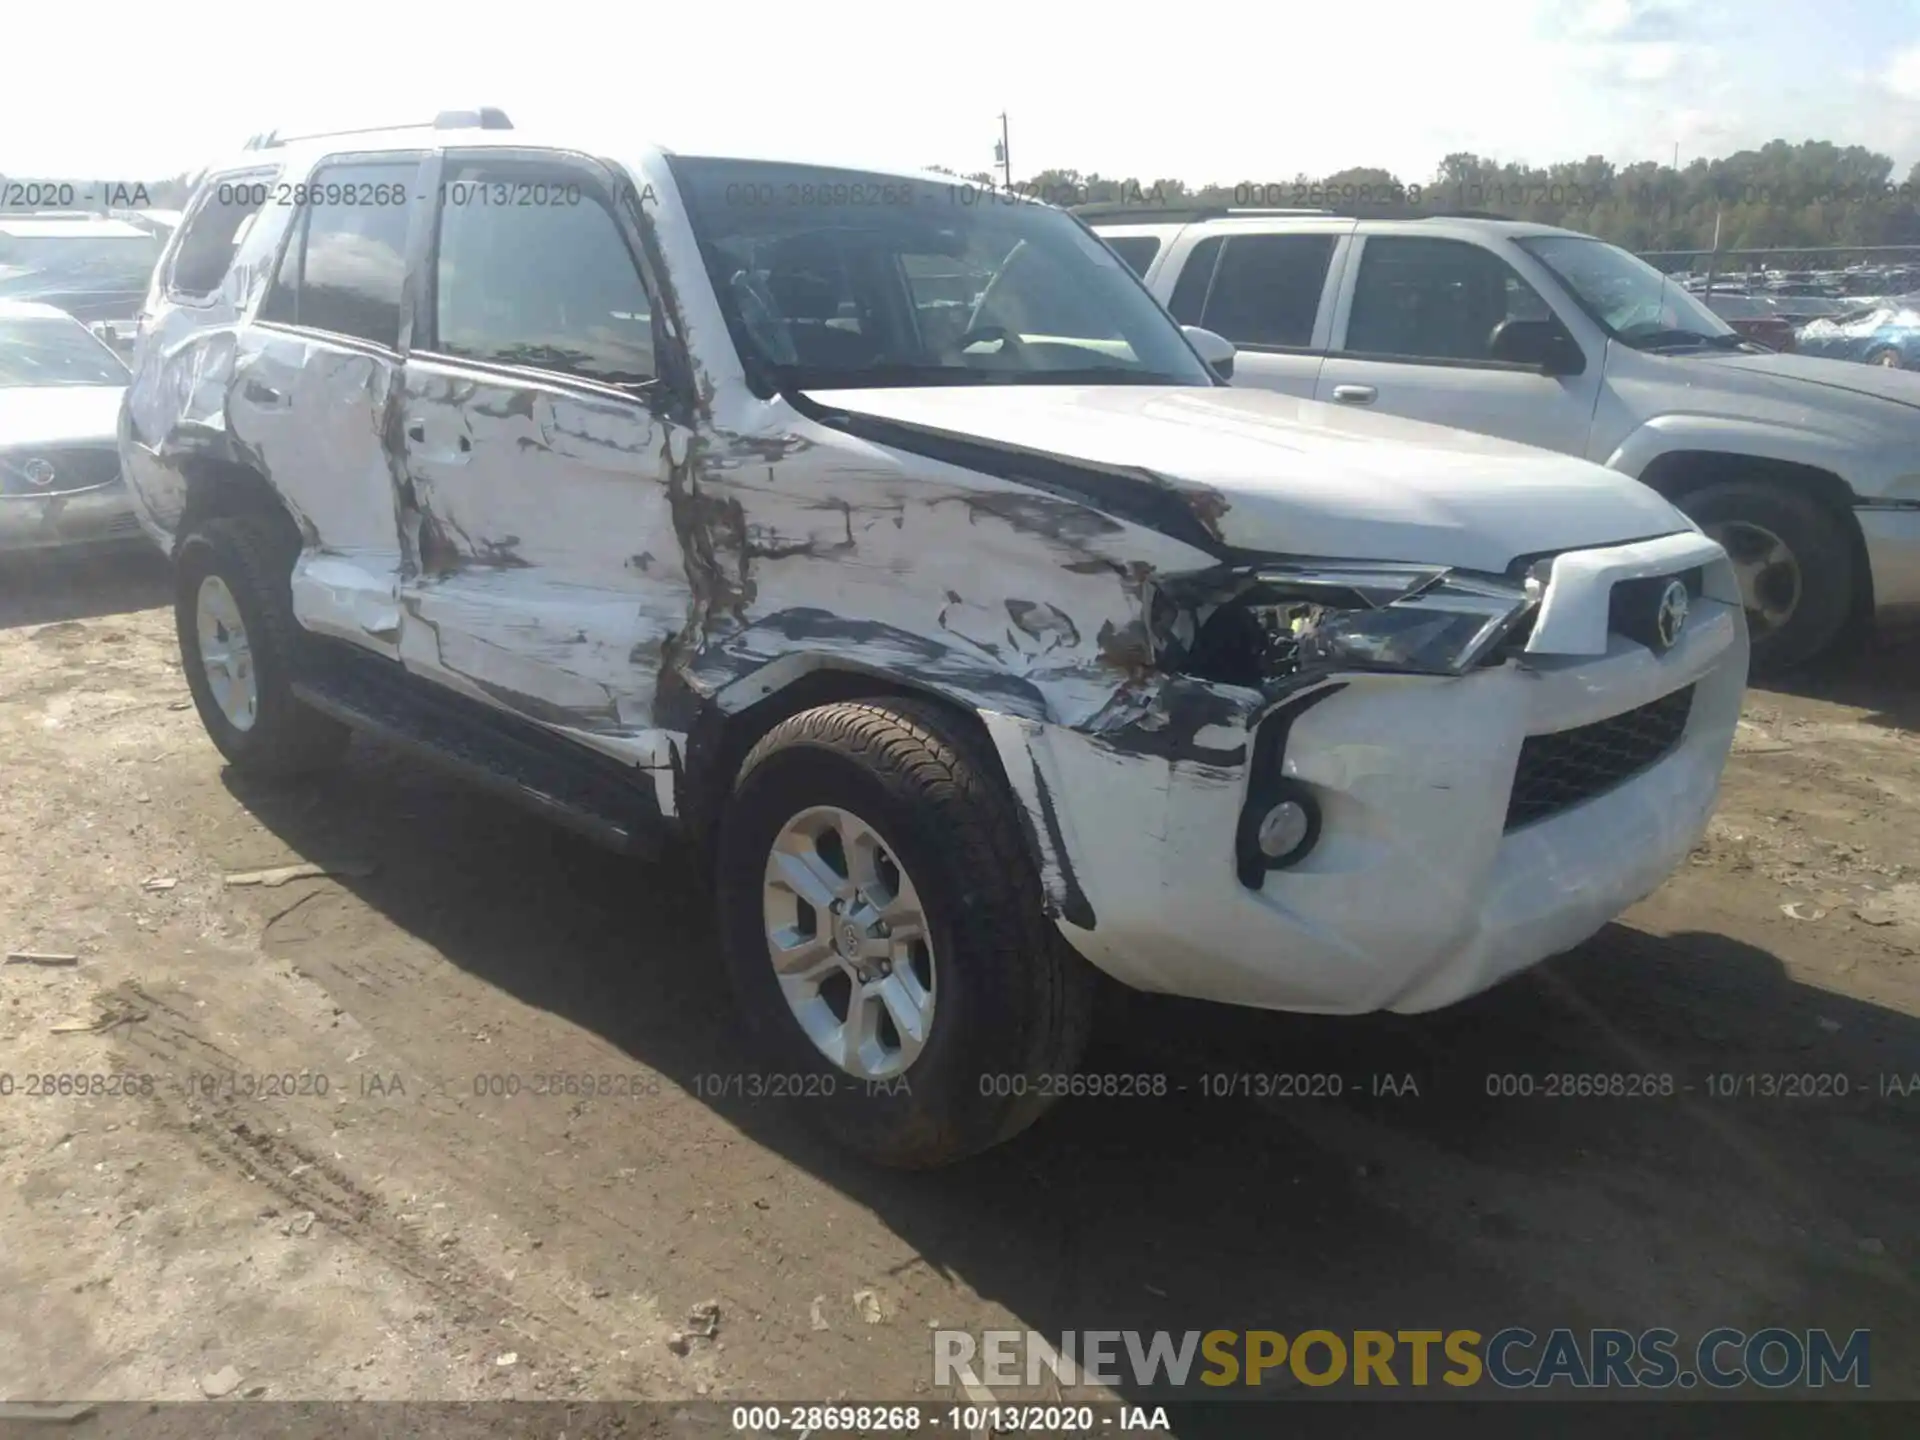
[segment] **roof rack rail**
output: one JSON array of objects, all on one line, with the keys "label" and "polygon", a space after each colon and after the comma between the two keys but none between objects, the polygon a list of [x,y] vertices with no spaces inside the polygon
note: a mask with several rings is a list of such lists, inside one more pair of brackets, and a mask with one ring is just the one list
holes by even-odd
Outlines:
[{"label": "roof rack rail", "polygon": [[1251,208],[1201,204],[1185,205],[1160,205],[1131,202],[1089,202],[1070,207],[1071,211],[1089,223],[1124,221],[1182,223],[1236,216],[1255,216],[1324,215],[1332,212],[1317,208]]},{"label": "roof rack rail", "polygon": [[1463,209],[1430,209],[1403,203],[1358,204],[1316,208],[1255,208],[1220,205],[1162,206],[1120,202],[1096,202],[1070,207],[1086,223],[1190,223],[1223,218],[1308,217],[1366,219],[1473,219],[1505,221],[1515,218],[1505,213]]},{"label": "roof rack rail", "polygon": [[431,129],[473,129],[509,130],[514,128],[504,111],[497,107],[481,107],[470,110],[450,110],[439,112],[432,121],[362,127],[285,135],[276,129],[251,136],[242,148],[249,151],[278,148],[295,141],[352,136],[402,130]]}]

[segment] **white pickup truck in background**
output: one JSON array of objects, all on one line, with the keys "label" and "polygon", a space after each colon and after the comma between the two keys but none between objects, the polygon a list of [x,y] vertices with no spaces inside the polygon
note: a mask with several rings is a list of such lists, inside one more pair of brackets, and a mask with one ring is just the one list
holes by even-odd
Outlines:
[{"label": "white pickup truck in background", "polygon": [[1233,383],[1468,429],[1589,459],[1638,478],[1678,505],[1729,551],[1741,580],[1756,673],[1778,673],[1819,657],[1859,618],[1920,606],[1920,375],[1751,347],[1678,283],[1616,245],[1562,229],[1476,216],[1379,217],[1311,211],[1094,207],[1079,211],[1183,324],[1202,326],[1234,342]]}]

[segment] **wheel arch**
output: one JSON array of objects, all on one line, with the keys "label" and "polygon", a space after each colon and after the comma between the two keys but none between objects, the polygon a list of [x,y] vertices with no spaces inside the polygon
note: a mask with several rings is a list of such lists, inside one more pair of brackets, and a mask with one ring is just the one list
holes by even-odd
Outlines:
[{"label": "wheel arch", "polygon": [[290,538],[296,550],[308,540],[307,531],[268,478],[257,468],[220,455],[200,453],[183,456],[178,466],[186,487],[185,503],[174,536],[174,548],[199,525],[216,516],[241,514],[260,517],[283,531],[283,538]]},{"label": "wheel arch", "polygon": [[1810,464],[1773,457],[1722,450],[1682,448],[1660,452],[1644,465],[1637,478],[1683,510],[1686,497],[1709,486],[1732,481],[1768,482],[1813,498],[1839,522],[1852,552],[1854,578],[1849,623],[1860,624],[1873,614],[1874,602],[1870,561],[1854,509],[1855,493],[1839,474]]},{"label": "wheel arch", "polygon": [[739,769],[756,744],[783,721],[808,709],[844,701],[895,698],[933,704],[953,721],[1015,802],[1029,861],[1041,883],[1050,917],[1063,917],[1087,930],[1094,928],[1091,909],[1068,868],[1053,813],[1020,729],[1041,716],[1010,715],[953,686],[864,667],[832,654],[787,654],[727,687],[720,696],[739,695],[747,702],[730,708],[719,698],[703,700],[687,732],[685,759],[677,779],[677,808],[705,873],[712,869],[720,812]]}]

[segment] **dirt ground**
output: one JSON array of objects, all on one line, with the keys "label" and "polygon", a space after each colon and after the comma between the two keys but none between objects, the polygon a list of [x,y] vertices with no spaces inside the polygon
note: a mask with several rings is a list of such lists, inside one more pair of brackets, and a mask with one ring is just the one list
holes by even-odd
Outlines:
[{"label": "dirt ground", "polygon": [[[325,784],[264,789],[227,777],[186,698],[161,563],[139,558],[8,567],[0,602],[0,944],[79,957],[77,965],[0,967],[0,1153],[0,1396],[21,1400],[244,1398],[933,1398],[929,1329],[1566,1327],[1872,1329],[1874,1392],[1920,1398],[1920,641],[1885,641],[1812,694],[1754,692],[1710,838],[1663,890],[1583,948],[1456,1010],[1414,1018],[1305,1019],[1127,995],[1113,1003],[1088,1070],[1169,1076],[1166,1098],[1071,1100],[1010,1147],[931,1177],[871,1172],[818,1143],[789,1104],[715,1092],[755,1066],[733,1027],[709,920],[686,873],[625,862],[364,742]],[[1489,1075],[1671,1073],[1671,1098],[1489,1096]],[[1342,1072],[1349,1093],[1316,1102],[1205,1093],[1202,1073]],[[225,876],[304,860],[341,873],[244,887]],[[1743,1093],[1775,1074],[1826,1076],[1809,1098]],[[602,1095],[532,1094],[543,1075],[592,1076]],[[42,1094],[45,1074],[129,1093]],[[1392,1075],[1400,1095],[1370,1094],[1361,1076]]]}]

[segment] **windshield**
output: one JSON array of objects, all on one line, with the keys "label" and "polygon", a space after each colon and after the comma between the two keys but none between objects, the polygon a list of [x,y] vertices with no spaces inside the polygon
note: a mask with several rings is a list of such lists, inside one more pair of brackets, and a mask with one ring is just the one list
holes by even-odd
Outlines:
[{"label": "windshield", "polygon": [[125,385],[129,373],[118,358],[81,325],[65,318],[0,318],[0,387]]},{"label": "windshield", "polygon": [[80,282],[91,288],[106,285],[144,289],[165,243],[157,236],[28,236],[0,234],[0,265],[43,281]]},{"label": "windshield", "polygon": [[1517,243],[1558,277],[1584,310],[1616,337],[1629,344],[1678,335],[1691,335],[1702,339],[1737,338],[1736,332],[1671,277],[1615,245],[1591,237],[1551,235],[1518,238]]},{"label": "windshield", "polygon": [[1173,322],[1106,245],[1063,211],[959,181],[947,184],[844,170],[677,157],[672,165],[723,313],[749,367],[781,386],[812,388],[964,384],[1141,383],[1207,386],[1215,382]]}]

